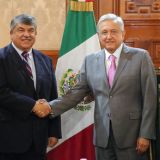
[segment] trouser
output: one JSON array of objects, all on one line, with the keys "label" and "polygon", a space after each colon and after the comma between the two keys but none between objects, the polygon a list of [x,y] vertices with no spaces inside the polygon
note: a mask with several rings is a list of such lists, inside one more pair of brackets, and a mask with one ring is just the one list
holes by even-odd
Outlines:
[{"label": "trouser", "polygon": [[111,125],[110,129],[110,133],[108,145],[106,148],[97,147],[95,148],[96,152],[96,160],[148,160],[147,152],[142,155],[137,154],[136,147],[136,146],[124,149],[119,149],[116,144],[113,133],[111,124],[110,127]]}]

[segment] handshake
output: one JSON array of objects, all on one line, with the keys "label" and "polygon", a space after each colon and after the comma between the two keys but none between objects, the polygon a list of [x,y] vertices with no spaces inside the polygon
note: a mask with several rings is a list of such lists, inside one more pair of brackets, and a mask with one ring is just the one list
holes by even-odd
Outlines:
[{"label": "handshake", "polygon": [[36,101],[36,103],[33,108],[32,111],[34,114],[40,118],[43,118],[49,115],[52,111],[52,110],[48,102],[44,99],[38,99],[40,100]]}]

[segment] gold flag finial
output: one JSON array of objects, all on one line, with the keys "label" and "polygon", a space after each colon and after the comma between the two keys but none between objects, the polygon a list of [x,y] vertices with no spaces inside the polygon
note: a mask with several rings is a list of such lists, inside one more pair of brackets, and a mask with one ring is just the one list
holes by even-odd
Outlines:
[{"label": "gold flag finial", "polygon": [[80,1],[71,0],[70,3],[70,10],[75,11],[93,11],[93,1],[86,1],[78,0]]}]

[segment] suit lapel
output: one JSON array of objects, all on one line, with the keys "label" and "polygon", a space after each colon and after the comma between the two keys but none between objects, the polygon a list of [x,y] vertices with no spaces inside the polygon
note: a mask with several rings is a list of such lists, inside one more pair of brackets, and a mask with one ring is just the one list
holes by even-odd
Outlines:
[{"label": "suit lapel", "polygon": [[24,63],[21,58],[17,52],[10,43],[9,48],[9,52],[10,60],[12,61],[13,65],[17,67],[17,69],[20,73],[21,74],[23,75],[23,78],[24,76],[27,82],[26,86],[27,84],[27,86],[32,88],[32,89],[34,88],[34,84],[33,81],[29,76],[26,70]]},{"label": "suit lapel", "polygon": [[42,65],[43,67],[42,61],[39,54],[38,55],[37,51],[33,50],[33,56],[35,65],[36,73],[36,92],[39,93],[40,88],[41,80],[39,76],[42,74],[43,70]]},{"label": "suit lapel", "polygon": [[99,69],[98,67],[98,72],[99,70],[101,74],[102,72],[103,79],[102,79],[104,82],[107,89],[107,92],[109,92],[109,85],[107,77],[106,64],[106,60],[105,51],[103,50],[98,54],[97,58],[98,64]]},{"label": "suit lapel", "polygon": [[127,55],[128,51],[128,48],[125,44],[124,46],[121,53],[118,66],[117,69],[113,83],[113,84],[112,88],[114,88],[115,85],[117,80],[118,80],[118,76],[119,77],[121,72],[122,72],[126,65],[128,61],[128,53]]}]

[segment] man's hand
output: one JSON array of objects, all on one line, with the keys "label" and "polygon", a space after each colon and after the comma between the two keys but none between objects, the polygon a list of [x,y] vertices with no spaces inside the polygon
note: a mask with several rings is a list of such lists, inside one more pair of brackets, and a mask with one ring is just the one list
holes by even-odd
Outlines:
[{"label": "man's hand", "polygon": [[58,143],[58,139],[54,137],[49,137],[48,140],[48,147],[52,147],[56,145]]},{"label": "man's hand", "polygon": [[143,138],[138,138],[137,142],[137,146],[136,151],[137,149],[138,154],[142,154],[148,150],[150,144],[150,140]]},{"label": "man's hand", "polygon": [[47,117],[45,116],[49,115],[50,111],[51,113],[51,108],[47,101],[43,99],[36,101],[35,107],[34,105],[32,112],[33,111],[38,117],[42,118]]}]

